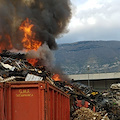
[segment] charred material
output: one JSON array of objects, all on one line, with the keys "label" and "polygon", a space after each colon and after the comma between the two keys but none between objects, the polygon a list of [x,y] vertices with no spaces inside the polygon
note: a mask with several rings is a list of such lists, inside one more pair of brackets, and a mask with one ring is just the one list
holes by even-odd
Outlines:
[{"label": "charred material", "polygon": [[15,53],[5,50],[3,50],[1,54],[0,52],[0,56],[3,57],[9,57],[15,59],[26,59],[26,55],[24,54],[19,53]]},{"label": "charred material", "polygon": [[[17,80],[21,80],[19,81],[23,80],[25,81],[26,76],[29,74],[39,76],[43,78],[43,80],[45,80],[47,76],[48,77],[49,77],[51,73],[50,72],[49,70],[48,72],[44,66],[39,66],[35,67],[30,64],[25,57],[27,56],[24,54],[18,53],[14,53],[4,50],[0,55],[0,75],[3,79],[7,79],[6,78],[14,76],[16,79]],[[17,78],[22,78],[21,77],[25,79],[19,79]]]}]

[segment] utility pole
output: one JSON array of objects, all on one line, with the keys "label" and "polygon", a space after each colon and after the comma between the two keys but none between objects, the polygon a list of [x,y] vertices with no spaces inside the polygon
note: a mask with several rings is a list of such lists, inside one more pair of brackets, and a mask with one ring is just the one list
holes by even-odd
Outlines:
[{"label": "utility pole", "polygon": [[91,66],[87,65],[88,75],[88,87],[90,87],[90,85],[89,74],[90,67]]}]

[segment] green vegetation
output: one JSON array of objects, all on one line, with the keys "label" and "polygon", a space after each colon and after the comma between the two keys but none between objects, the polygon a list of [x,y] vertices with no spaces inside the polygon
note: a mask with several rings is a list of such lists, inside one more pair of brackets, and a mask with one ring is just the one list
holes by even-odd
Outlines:
[{"label": "green vegetation", "polygon": [[88,73],[87,66],[88,65],[90,65],[90,68],[89,73],[96,73],[113,72],[119,72],[120,70],[120,41],[83,41],[81,42],[74,43],[68,44],[64,44],[58,45],[58,50],[55,52],[56,64],[59,64],[63,70],[66,74],[73,74]]}]

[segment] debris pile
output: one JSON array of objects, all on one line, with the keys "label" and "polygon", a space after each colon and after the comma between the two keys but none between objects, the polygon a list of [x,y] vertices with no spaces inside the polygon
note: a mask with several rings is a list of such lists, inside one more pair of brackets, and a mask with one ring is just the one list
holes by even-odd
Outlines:
[{"label": "debris pile", "polygon": [[73,120],[109,120],[109,118],[105,115],[106,116],[101,116],[100,113],[94,112],[91,110],[87,108],[83,107],[77,110],[73,113]]},{"label": "debris pile", "polygon": [[32,80],[36,81],[49,80],[47,81],[53,82],[53,80],[51,78],[51,73],[48,71],[47,71],[45,66],[37,66],[35,67],[33,66],[27,61],[26,56],[25,54],[15,53],[14,53],[4,50],[0,55],[0,82],[12,81],[16,80],[17,81],[34,81]]},{"label": "debris pile", "polygon": [[109,106],[108,104],[109,115],[110,114],[111,114],[111,118],[115,118],[112,120],[120,120],[120,83],[115,83],[117,84],[113,84],[110,86],[110,90],[108,90],[104,92],[102,93],[104,94],[102,94],[104,98],[108,99]]},{"label": "debris pile", "polygon": [[[74,120],[81,119],[79,120],[83,119],[79,117],[84,116],[83,118],[84,118],[83,120],[89,120],[88,118],[86,119],[85,118],[89,116],[87,116],[85,117],[84,113],[86,111],[83,110],[84,112],[78,112],[79,110],[81,111],[83,108],[82,107],[86,108],[86,110],[91,111],[95,114],[99,113],[100,114],[102,118],[99,120],[120,120],[120,113],[119,100],[119,89],[113,89],[113,85],[111,86],[111,90],[106,92],[100,92],[95,90],[90,87],[84,85],[76,82],[75,83],[71,83],[69,84],[65,82],[59,82],[58,80],[57,84],[55,81],[55,85],[62,89],[63,90],[67,93],[70,94],[71,102],[71,120]],[[96,120],[100,117],[95,118],[94,116],[93,120]],[[119,86],[118,83],[117,86]],[[92,115],[92,113],[89,114]],[[79,113],[81,114],[76,114]],[[90,119],[92,120],[92,118]],[[95,113],[96,112],[98,113]],[[75,117],[76,116],[78,117]]]},{"label": "debris pile", "polygon": [[110,88],[111,88],[111,92],[109,93],[112,93],[112,98],[115,98],[113,99],[116,104],[120,107],[120,83],[116,84],[112,84]]}]

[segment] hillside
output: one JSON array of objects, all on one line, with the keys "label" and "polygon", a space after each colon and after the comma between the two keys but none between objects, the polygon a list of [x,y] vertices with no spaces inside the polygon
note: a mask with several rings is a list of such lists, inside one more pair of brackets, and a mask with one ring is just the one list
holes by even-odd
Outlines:
[{"label": "hillside", "polygon": [[80,41],[82,42],[78,42],[69,44],[62,44],[58,45],[58,49],[59,50],[55,51],[56,65],[60,65],[62,69],[65,73],[66,74],[75,74],[84,73],[88,73],[88,69],[87,67],[89,64],[90,68],[89,73],[95,73],[112,72],[119,72],[120,70],[120,41]]}]

